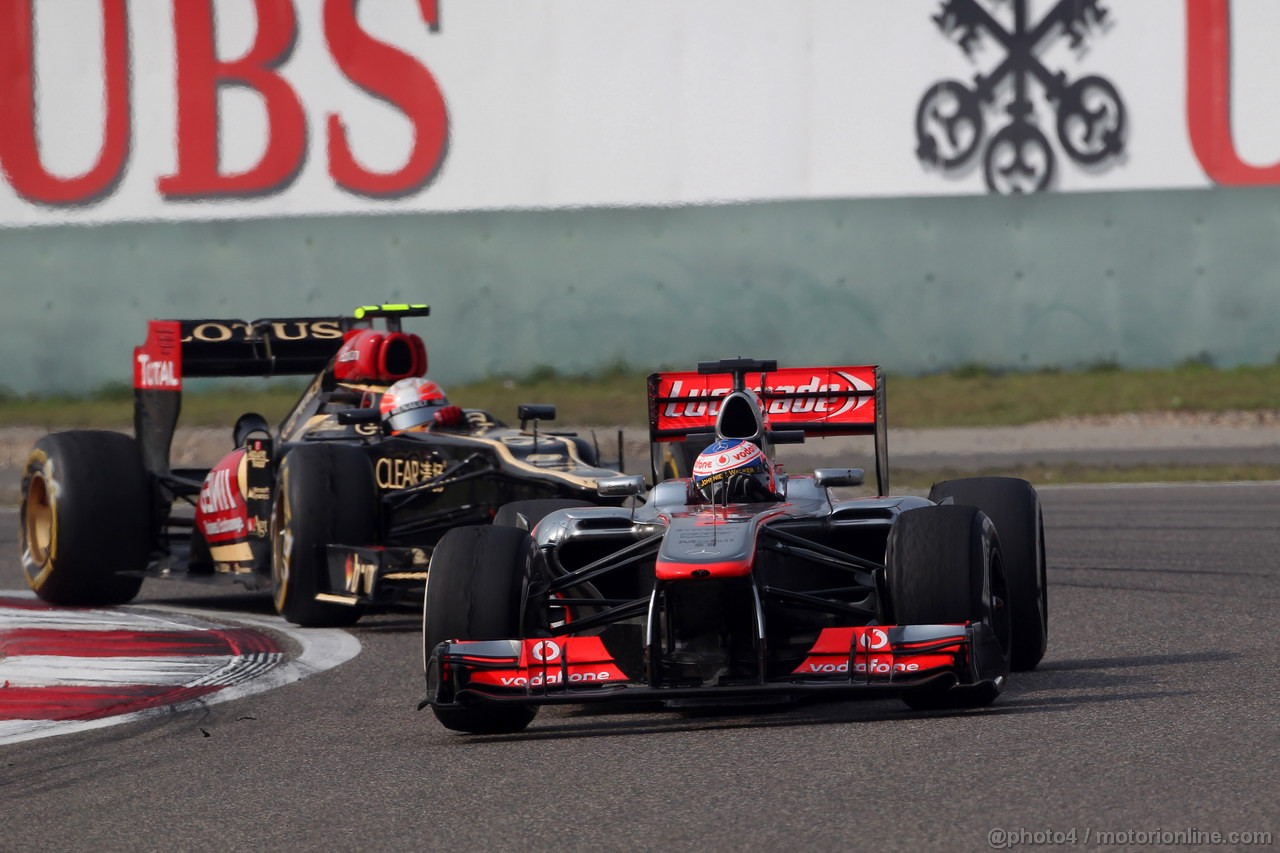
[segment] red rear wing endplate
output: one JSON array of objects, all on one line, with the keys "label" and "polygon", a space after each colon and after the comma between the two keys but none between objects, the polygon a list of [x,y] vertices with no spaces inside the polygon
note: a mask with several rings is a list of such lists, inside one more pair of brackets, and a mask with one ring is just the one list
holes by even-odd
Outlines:
[{"label": "red rear wing endplate", "polygon": [[[767,427],[771,430],[803,431],[807,437],[874,435],[878,487],[882,495],[888,493],[887,443],[883,375],[878,365],[782,368],[766,372],[748,372],[743,375],[745,387],[758,393],[765,406]],[[648,405],[651,442],[684,441],[689,435],[714,433],[720,401],[734,389],[734,375],[728,372],[706,373],[683,371],[651,374],[648,379]]]},{"label": "red rear wing endplate", "polygon": [[343,343],[346,320],[330,317],[298,317],[247,322],[239,320],[150,320],[146,342],[134,350],[133,377],[135,393],[134,427],[145,469],[158,476],[168,475],[171,445],[180,409],[184,379],[195,377],[236,377],[316,374],[325,369]]},{"label": "red rear wing endplate", "polygon": [[[150,320],[146,341],[134,350],[135,432],[146,469],[156,475],[168,475],[170,448],[179,413],[184,379],[195,377],[262,377],[318,374],[325,370],[342,347],[348,330],[371,328],[375,320],[381,320],[388,333],[399,333],[403,318],[430,316],[427,304],[384,304],[361,306],[349,317],[291,317],[254,320]],[[425,350],[420,358],[425,371]]]}]

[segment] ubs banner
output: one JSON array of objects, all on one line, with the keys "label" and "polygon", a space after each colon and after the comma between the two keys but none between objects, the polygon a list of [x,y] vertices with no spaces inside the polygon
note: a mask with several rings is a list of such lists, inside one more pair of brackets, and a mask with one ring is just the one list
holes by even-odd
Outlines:
[{"label": "ubs banner", "polygon": [[782,3],[759,0],[365,0],[0,0],[0,226],[374,213],[709,204],[743,201],[1124,190],[1280,183],[1280,120],[1272,84],[1280,71],[1280,4],[1270,0],[929,0],[810,0]]}]

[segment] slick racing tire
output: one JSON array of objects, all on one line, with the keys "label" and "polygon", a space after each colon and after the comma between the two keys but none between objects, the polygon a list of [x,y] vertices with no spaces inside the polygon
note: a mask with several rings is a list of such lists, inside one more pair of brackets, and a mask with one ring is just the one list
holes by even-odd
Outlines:
[{"label": "slick racing tire", "polygon": [[[522,529],[506,526],[467,526],[448,531],[432,553],[424,599],[423,631],[425,664],[438,644],[446,640],[513,639],[523,637],[523,612],[527,586],[539,556],[533,539]],[[537,708],[476,702],[459,708],[432,708],[436,717],[447,729],[472,734],[514,733],[525,729],[537,714]]]},{"label": "slick racing tire", "polygon": [[588,501],[573,499],[538,499],[510,502],[499,508],[493,520],[495,526],[517,527],[523,530],[532,531],[542,519],[554,512],[563,509],[588,507],[595,506]]},{"label": "slick racing tire", "polygon": [[[887,583],[893,619],[900,625],[984,622],[998,640],[1000,658],[997,662],[998,676],[1007,675],[1010,628],[1007,607],[1003,607],[1005,584],[1000,545],[994,526],[982,512],[971,506],[941,506],[920,508],[903,513],[891,528],[887,545]],[[991,704],[1000,692],[999,680],[975,685],[943,688],[922,688],[902,694],[905,702],[912,709],[974,708]]]},{"label": "slick racing tire", "polygon": [[1048,635],[1048,595],[1042,513],[1037,493],[1030,483],[1021,479],[1001,477],[982,477],[947,481],[933,485],[928,498],[936,503],[951,497],[956,505],[976,506],[993,521],[1000,539],[1009,593],[1012,630],[1011,669],[1015,671],[1031,671],[1038,665],[1046,652]]},{"label": "slick racing tire", "polygon": [[[531,532],[547,516],[558,510],[596,506],[588,501],[573,499],[540,499],[512,502],[504,505],[499,509],[493,521],[494,526],[508,526]],[[572,587],[563,591],[563,595],[578,599],[603,598],[595,584],[587,583]],[[581,604],[575,606],[572,612],[573,617],[580,619],[603,612],[606,607]],[[603,631],[602,628],[588,633],[590,635]],[[558,576],[556,571],[552,569],[552,574]]]},{"label": "slick racing tire", "polygon": [[133,438],[115,432],[83,430],[51,434],[39,439],[29,457],[22,477],[19,534],[22,567],[28,584],[42,600],[59,605],[100,606],[126,603],[137,595],[143,578],[117,574],[123,571],[140,572],[146,569],[151,555],[153,487]]},{"label": "slick racing tire", "polygon": [[367,455],[357,447],[332,444],[315,444],[295,447],[284,456],[277,482],[271,522],[272,556],[271,562],[273,599],[277,612],[292,623],[308,627],[340,627],[354,624],[362,614],[362,607],[316,600],[316,594],[330,591],[327,561],[322,547],[329,544],[362,546],[376,544],[378,529],[378,499],[372,466]]}]

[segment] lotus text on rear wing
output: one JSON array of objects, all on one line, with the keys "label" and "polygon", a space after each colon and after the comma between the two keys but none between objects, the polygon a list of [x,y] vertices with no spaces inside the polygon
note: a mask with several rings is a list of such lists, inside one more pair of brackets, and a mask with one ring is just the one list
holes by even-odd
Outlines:
[{"label": "lotus text on rear wing", "polygon": [[[263,325],[269,328],[272,339],[280,341],[296,341],[313,339],[335,340],[343,337],[343,329],[339,320],[318,320],[312,321],[300,320],[296,321],[273,321]],[[244,322],[210,322],[202,322],[190,329],[190,333],[182,338],[182,343],[190,343],[194,341],[215,343],[219,342],[252,340],[254,333],[252,324]]]}]

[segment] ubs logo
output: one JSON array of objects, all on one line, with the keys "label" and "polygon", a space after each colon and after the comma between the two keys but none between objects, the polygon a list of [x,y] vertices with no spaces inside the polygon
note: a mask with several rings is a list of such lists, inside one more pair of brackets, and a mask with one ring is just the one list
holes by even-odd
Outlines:
[{"label": "ubs logo", "polygon": [[988,74],[975,74],[972,87],[956,80],[938,81],[925,92],[916,114],[917,157],[924,163],[947,171],[963,168],[986,142],[985,113],[990,113],[1011,92],[1006,109],[1009,119],[986,144],[982,161],[987,190],[1002,194],[1040,192],[1049,188],[1055,172],[1055,154],[1044,132],[1035,124],[1035,91],[1048,104],[1056,122],[1056,134],[1062,150],[1079,165],[1096,166],[1120,156],[1125,146],[1126,117],[1124,104],[1114,85],[1102,76],[1086,75],[1070,83],[1065,71],[1050,71],[1037,54],[1055,39],[1066,38],[1074,50],[1083,48],[1087,40],[1109,28],[1112,19],[1101,0],[1058,0],[1044,16],[1032,23],[1028,11],[1029,0],[1011,0],[1012,27],[1007,27],[981,0],[943,0],[933,20],[971,59],[977,44],[984,36],[1004,51],[1004,58]]}]

